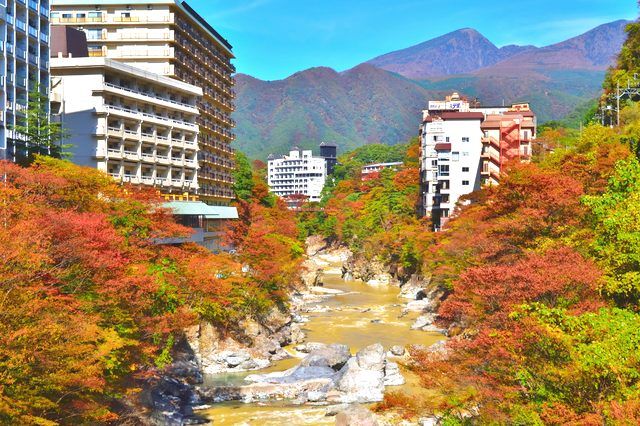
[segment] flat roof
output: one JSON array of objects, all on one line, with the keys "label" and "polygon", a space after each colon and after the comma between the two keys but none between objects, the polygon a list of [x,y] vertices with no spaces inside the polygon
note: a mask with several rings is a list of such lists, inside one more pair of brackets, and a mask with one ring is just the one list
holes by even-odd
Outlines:
[{"label": "flat roof", "polygon": [[439,116],[444,120],[484,120],[485,116],[482,112],[444,112]]},{"label": "flat roof", "polygon": [[79,70],[81,69],[104,68],[131,75],[151,82],[160,85],[166,86],[176,90],[185,92],[199,96],[203,96],[203,92],[202,88],[168,77],[157,74],[105,57],[74,57],[70,58],[66,57],[53,57],[49,59],[52,77],[56,75],[55,71],[65,69]]},{"label": "flat roof", "polygon": [[363,166],[362,167],[362,168],[373,167],[395,166],[400,165],[404,165],[404,163],[402,162],[389,162],[385,163],[381,163],[367,164]]},{"label": "flat roof", "polygon": [[172,201],[163,204],[163,207],[173,210],[174,215],[181,216],[203,216],[208,219],[238,219],[239,217],[236,207],[219,206],[211,206],[199,201]]},{"label": "flat roof", "polygon": [[51,0],[51,6],[93,6],[120,5],[124,6],[129,5],[141,5],[168,4],[177,6],[194,21],[206,32],[210,35],[228,51],[233,57],[232,49],[232,45],[224,38],[192,8],[184,1],[178,0],[90,0]]}]

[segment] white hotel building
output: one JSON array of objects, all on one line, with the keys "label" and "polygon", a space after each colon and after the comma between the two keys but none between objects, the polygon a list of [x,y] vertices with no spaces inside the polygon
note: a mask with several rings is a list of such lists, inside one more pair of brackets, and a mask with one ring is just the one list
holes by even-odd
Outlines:
[{"label": "white hotel building", "polygon": [[314,157],[311,150],[301,150],[294,148],[290,153],[279,158],[270,155],[268,161],[268,183],[270,191],[283,198],[298,195],[306,196],[310,202],[319,202],[321,198],[321,192],[324,187],[327,175],[327,167],[325,158],[321,157]]},{"label": "white hotel building", "polygon": [[420,128],[421,150],[421,170],[422,214],[431,218],[435,230],[440,230],[452,215],[460,198],[480,189],[484,185],[498,184],[506,163],[510,161],[529,161],[531,152],[531,140],[535,138],[536,130],[535,116],[527,104],[514,105],[510,107],[473,107],[455,93],[444,101],[429,101],[429,109],[423,112],[423,121]]},{"label": "white hotel building", "polygon": [[81,58],[52,58],[51,62],[54,105],[63,127],[74,130],[65,142],[72,145],[72,159],[75,163],[100,169],[120,181],[157,187],[163,194],[196,194],[198,189],[198,145],[199,127],[196,120],[199,114],[197,103],[202,96],[201,88],[167,77],[162,76],[103,57],[85,57]]}]

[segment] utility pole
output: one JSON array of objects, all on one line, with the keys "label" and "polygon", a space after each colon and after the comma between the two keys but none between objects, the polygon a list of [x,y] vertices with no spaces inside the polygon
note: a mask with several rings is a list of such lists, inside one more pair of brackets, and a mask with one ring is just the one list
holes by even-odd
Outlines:
[{"label": "utility pole", "polygon": [[619,128],[620,124],[620,100],[621,96],[620,91],[620,84],[618,80],[617,84],[616,97],[617,106],[616,104],[617,120],[617,125]]}]

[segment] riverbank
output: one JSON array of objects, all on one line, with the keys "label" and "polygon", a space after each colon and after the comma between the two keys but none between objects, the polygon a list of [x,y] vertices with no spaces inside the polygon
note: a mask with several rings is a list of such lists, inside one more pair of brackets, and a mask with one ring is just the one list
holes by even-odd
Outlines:
[{"label": "riverbank", "polygon": [[[445,337],[435,330],[424,331],[414,326],[423,314],[422,309],[409,308],[416,297],[426,301],[424,295],[415,294],[409,298],[407,292],[402,293],[399,286],[367,283],[343,278],[345,266],[352,255],[344,248],[317,250],[310,246],[309,259],[306,264],[309,271],[305,280],[310,287],[293,295],[294,310],[302,322],[302,330],[311,344],[292,344],[282,348],[295,358],[279,360],[269,368],[258,371],[258,375],[247,372],[207,375],[199,395],[206,401],[220,401],[231,396],[246,402],[215,403],[200,414],[222,425],[243,424],[280,425],[284,415],[290,424],[334,424],[336,414],[349,408],[344,402],[373,402],[381,399],[386,375],[389,389],[399,389],[411,393],[417,382],[412,377],[404,388],[397,386],[406,381],[407,370],[399,368],[397,364],[409,362],[405,348],[414,345],[429,347]],[[324,381],[314,382],[319,388],[309,396],[309,388],[302,386],[297,394],[295,386],[285,386],[289,390],[284,392],[280,382],[296,382],[292,378],[300,369],[302,358],[308,360],[313,351],[307,350],[315,345],[346,345],[350,348],[351,364],[357,363],[357,352],[375,345],[374,353],[382,353],[382,358],[376,361],[377,372],[367,371],[364,376],[371,377],[379,394],[368,392],[373,398],[354,398],[361,389],[352,388],[350,396],[340,390],[340,381],[345,374],[344,365],[334,371],[324,370]]]}]

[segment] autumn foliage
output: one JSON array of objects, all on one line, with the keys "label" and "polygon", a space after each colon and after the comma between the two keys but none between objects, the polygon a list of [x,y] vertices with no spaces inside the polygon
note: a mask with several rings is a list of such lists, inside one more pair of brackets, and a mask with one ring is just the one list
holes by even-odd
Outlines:
[{"label": "autumn foliage", "polygon": [[49,158],[40,158],[28,169],[4,162],[0,166],[6,179],[0,183],[0,259],[0,424],[98,424],[116,419],[118,414],[117,399],[130,393],[133,376],[150,374],[170,362],[173,345],[179,340],[185,327],[205,319],[221,327],[232,328],[238,319],[260,315],[282,299],[281,291],[291,278],[293,255],[274,256],[274,253],[291,252],[291,236],[296,232],[283,225],[284,215],[276,208],[246,206],[252,217],[246,236],[237,246],[239,256],[214,255],[200,247],[188,244],[177,246],[157,244],[161,239],[188,235],[191,231],[175,223],[154,192],[118,185],[103,173]]}]

